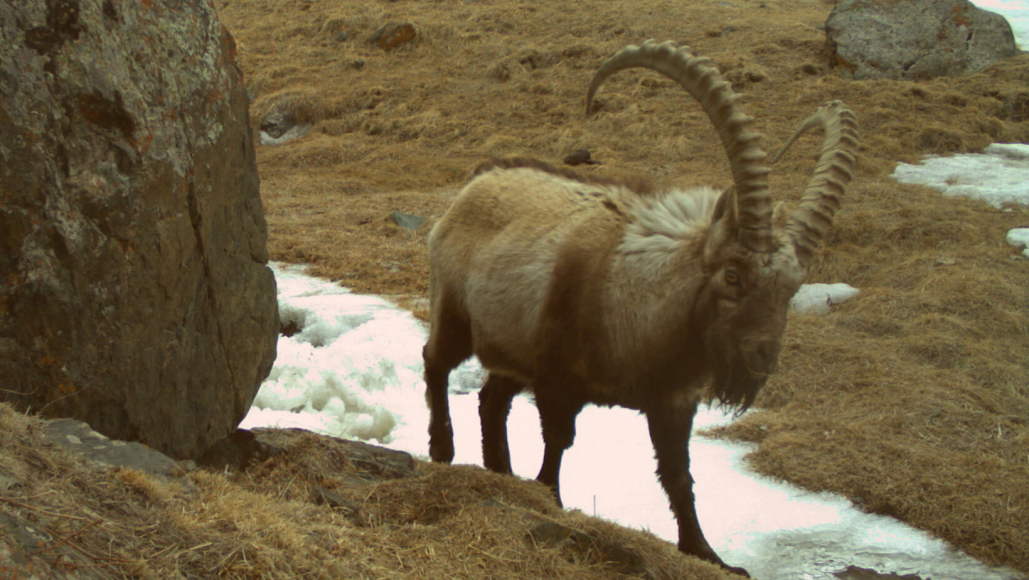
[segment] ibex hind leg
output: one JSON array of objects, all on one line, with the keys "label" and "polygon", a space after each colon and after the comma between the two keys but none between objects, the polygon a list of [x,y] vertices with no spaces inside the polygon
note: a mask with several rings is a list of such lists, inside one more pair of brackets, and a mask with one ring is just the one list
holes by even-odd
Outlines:
[{"label": "ibex hind leg", "polygon": [[506,425],[513,398],[527,386],[523,382],[506,376],[491,373],[480,392],[479,414],[482,432],[482,441],[484,466],[491,471],[506,474],[512,474]]},{"label": "ibex hind leg", "polygon": [[458,317],[450,316],[444,311],[434,312],[432,318],[433,322],[429,338],[423,350],[423,357],[425,369],[426,396],[430,411],[429,437],[430,435],[429,452],[432,461],[450,463],[454,456],[453,433],[449,409],[448,392],[448,380],[450,372],[462,362],[472,355],[470,327]]}]

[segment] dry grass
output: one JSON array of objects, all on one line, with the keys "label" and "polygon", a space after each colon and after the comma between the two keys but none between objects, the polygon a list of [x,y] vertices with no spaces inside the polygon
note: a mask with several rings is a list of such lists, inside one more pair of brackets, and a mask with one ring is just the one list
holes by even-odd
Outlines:
[{"label": "dry grass", "polygon": [[[314,264],[314,271],[362,292],[422,297],[426,290],[425,232],[404,232],[385,219],[392,209],[438,217],[471,168],[489,155],[530,154],[556,162],[574,149],[587,148],[603,163],[586,171],[647,174],[665,186],[727,183],[725,158],[703,115],[673,83],[646,72],[626,71],[611,79],[600,92],[600,113],[588,119],[583,114],[585,88],[600,60],[628,44],[651,38],[677,40],[714,59],[741,92],[769,151],[779,146],[798,121],[827,99],[843,99],[858,113],[864,134],[858,174],[810,281],[847,282],[863,292],[825,319],[795,315],[779,372],[758,401],[766,410],[738,423],[725,434],[762,443],[750,460],[758,470],[814,489],[841,492],[871,511],[888,513],[948,540],[982,559],[1029,571],[1029,299],[1027,262],[1003,241],[1011,227],[1029,225],[1026,207],[1001,211],[970,201],[944,198],[925,188],[896,184],[889,176],[897,161],[915,162],[924,154],[979,150],[990,142],[1027,142],[1029,131],[1023,110],[1029,81],[1029,55],[1011,59],[972,77],[921,82],[845,80],[829,68],[820,29],[833,3],[820,0],[662,0],[543,3],[511,0],[431,1],[236,0],[219,3],[223,21],[237,37],[241,63],[255,96],[252,112],[255,127],[265,112],[284,106],[315,128],[299,142],[258,149],[274,259]],[[811,167],[819,139],[808,138],[777,167],[771,182],[782,199],[795,200]],[[388,53],[364,42],[381,24],[413,22],[419,40]],[[432,539],[415,529],[395,532],[398,555]]]},{"label": "dry grass", "polygon": [[[418,464],[419,476],[376,483],[360,482],[355,476],[358,471],[332,443],[310,433],[289,452],[276,456],[252,472],[233,475],[196,471],[177,481],[168,481],[129,469],[114,469],[86,464],[77,456],[43,440],[41,420],[15,412],[0,403],[0,516],[8,527],[12,516],[49,535],[28,559],[45,578],[65,572],[87,575],[97,569],[105,575],[87,577],[156,579],[183,578],[266,579],[304,578],[313,580],[414,578],[597,579],[625,578],[594,552],[567,544],[534,543],[530,531],[542,522],[552,522],[637,551],[647,572],[655,579],[729,580],[732,576],[712,565],[682,556],[669,544],[644,533],[627,530],[591,517],[560,511],[543,485],[494,474],[477,468]],[[357,508],[358,518],[317,501],[314,490],[317,485],[343,496]],[[23,564],[16,559],[0,566],[0,575],[13,573],[9,564]],[[0,535],[0,550],[10,540]]]}]

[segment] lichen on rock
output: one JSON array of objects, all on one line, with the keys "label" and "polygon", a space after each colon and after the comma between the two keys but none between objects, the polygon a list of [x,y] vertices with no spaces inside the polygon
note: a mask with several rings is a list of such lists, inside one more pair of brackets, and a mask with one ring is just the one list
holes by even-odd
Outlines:
[{"label": "lichen on rock", "polygon": [[24,408],[83,419],[108,436],[141,441],[179,457],[195,455],[232,430],[243,416],[274,358],[277,325],[274,279],[266,264],[266,233],[242,73],[235,63],[232,37],[219,22],[211,0],[149,0],[141,3],[104,0],[28,0],[0,5],[0,371],[6,378],[2,397]]}]

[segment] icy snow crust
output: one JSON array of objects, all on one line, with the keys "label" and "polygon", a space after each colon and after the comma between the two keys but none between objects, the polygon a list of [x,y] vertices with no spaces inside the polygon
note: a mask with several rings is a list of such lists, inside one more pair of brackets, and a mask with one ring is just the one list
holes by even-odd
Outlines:
[{"label": "icy snow crust", "polygon": [[[409,313],[378,297],[355,294],[333,283],[305,275],[303,266],[273,264],[279,291],[280,318],[284,327],[296,324],[301,330],[290,337],[279,337],[277,359],[269,376],[262,385],[241,428],[260,426],[296,427],[340,437],[389,443],[394,440],[402,418],[426,413],[421,352],[426,336],[423,326]],[[467,363],[454,372],[453,385],[477,389],[482,382],[478,363]]]},{"label": "icy snow crust", "polygon": [[[1029,144],[992,144],[986,147],[983,154],[961,154],[948,157],[928,156],[918,165],[899,163],[892,176],[902,183],[926,185],[940,191],[946,196],[961,196],[984,201],[999,209],[1006,203],[1029,205]],[[1016,228],[1008,232],[1006,239],[1010,245],[1025,248],[1022,253],[1029,258],[1029,228]]]},{"label": "icy snow crust", "polygon": [[982,154],[961,154],[948,157],[928,156],[918,165],[899,163],[892,176],[902,183],[927,185],[940,191],[945,195],[967,197],[983,201],[998,208],[1007,203],[1029,204],[1029,144],[992,144],[987,146]]}]

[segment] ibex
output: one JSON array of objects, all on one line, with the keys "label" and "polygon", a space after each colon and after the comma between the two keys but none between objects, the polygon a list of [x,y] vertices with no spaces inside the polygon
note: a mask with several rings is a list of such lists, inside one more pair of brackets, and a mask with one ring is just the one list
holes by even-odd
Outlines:
[{"label": "ibex", "polygon": [[779,155],[802,133],[817,126],[827,134],[817,166],[796,210],[789,216],[780,202],[773,210],[764,153],[736,96],[709,59],[692,56],[687,47],[650,41],[621,50],[601,66],[588,89],[587,113],[599,86],[612,74],[630,67],[650,68],[678,82],[701,105],[717,131],[729,159],[735,185],[721,192],[709,188],[652,192],[642,185],[595,179],[529,159],[516,158],[484,163],[431,231],[429,242],[431,331],[423,352],[430,417],[430,455],[434,461],[451,462],[454,452],[447,393],[448,372],[474,353],[489,372],[480,401],[485,466],[497,472],[511,473],[505,424],[513,395],[531,388],[541,417],[545,453],[538,480],[551,485],[560,502],[558,483],[562,452],[573,444],[576,416],[586,403],[628,407],[645,413],[658,464],[657,473],[678,521],[678,549],[742,574],[746,571],[726,565],[707,543],[697,519],[689,465],[688,442],[696,408],[706,389],[724,405],[747,409],[777,364],[789,303],[833,217],[852,172],[858,140],[857,123],[851,111],[840,102],[827,103],[799,127]]}]

